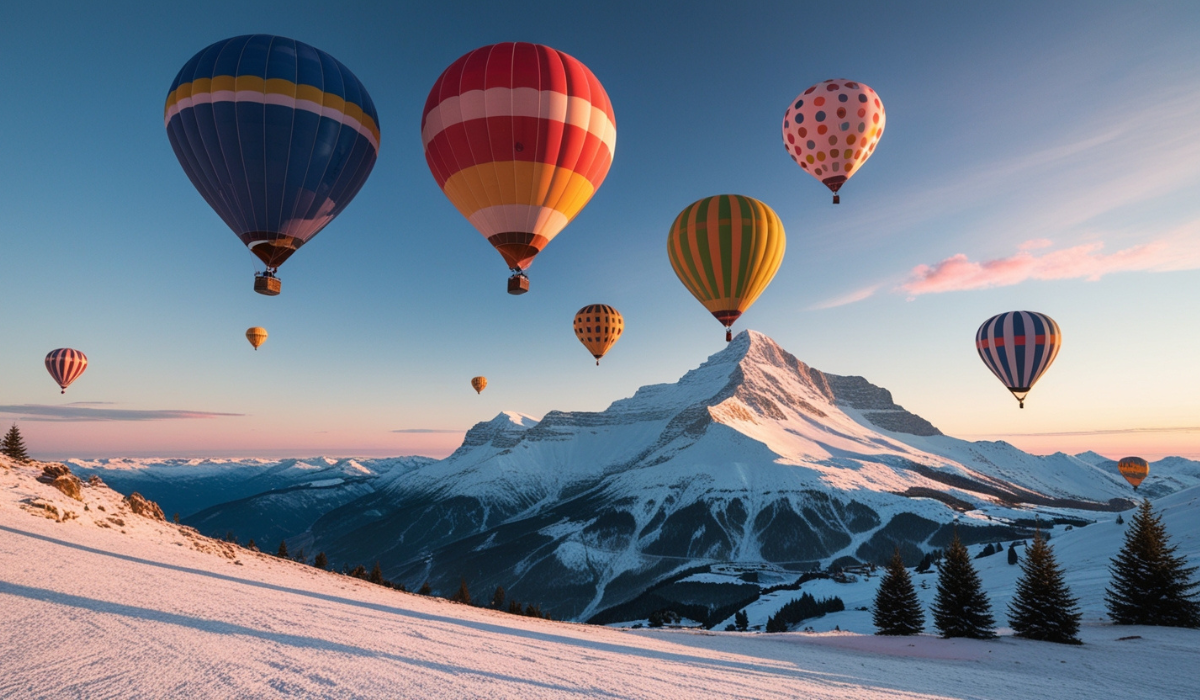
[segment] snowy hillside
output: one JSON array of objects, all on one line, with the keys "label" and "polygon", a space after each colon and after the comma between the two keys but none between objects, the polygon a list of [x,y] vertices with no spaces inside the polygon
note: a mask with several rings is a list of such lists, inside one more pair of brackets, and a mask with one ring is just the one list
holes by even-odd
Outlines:
[{"label": "snowy hillside", "polygon": [[[1194,659],[1200,631],[1085,624],[1082,648],[1003,638],[992,641],[886,638],[849,634],[781,634],[703,633],[680,630],[622,630],[517,617],[396,591],[209,540],[179,526],[133,514],[117,494],[102,486],[83,486],[79,501],[34,478],[41,465],[12,467],[0,457],[0,671],[0,697],[177,697],[668,698],[984,698],[991,699],[1145,697],[1168,700],[1191,697],[1200,678]],[[1095,548],[1085,539],[1109,540],[1112,523],[1101,523],[1054,538],[1061,555]],[[1196,503],[1170,502],[1167,523],[1176,532],[1195,520]]]},{"label": "snowy hillside", "polygon": [[895,404],[890,393],[860,378],[829,375],[808,367],[763,335],[749,330],[675,383],[649,386],[597,413],[551,411],[540,420],[509,412],[471,428],[459,450],[445,460],[381,477],[378,490],[328,513],[292,543],[351,564],[381,561],[387,575],[414,587],[429,579],[436,590],[451,591],[462,578],[479,587],[505,586],[526,599],[539,600],[557,615],[580,620],[628,600],[672,573],[711,563],[763,564],[794,572],[842,560],[880,561],[898,545],[913,564],[929,549],[946,545],[954,521],[969,543],[1029,536],[1035,509],[1062,522],[1086,522],[1132,504],[1129,486],[1098,465],[1066,455],[1036,457],[1004,443],[971,443],[945,436],[928,422]]}]

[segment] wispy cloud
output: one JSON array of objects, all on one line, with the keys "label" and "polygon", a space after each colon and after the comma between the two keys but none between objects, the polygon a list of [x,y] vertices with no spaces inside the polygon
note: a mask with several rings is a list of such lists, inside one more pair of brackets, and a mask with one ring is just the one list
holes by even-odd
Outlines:
[{"label": "wispy cloud", "polygon": [[415,434],[457,433],[462,433],[466,432],[465,430],[443,429],[435,429],[413,428],[411,429],[401,429],[390,431],[394,433]]},{"label": "wispy cloud", "polygon": [[834,308],[864,300],[874,295],[884,284],[878,283],[835,297],[811,305],[806,309],[811,310],[821,310]]},{"label": "wispy cloud", "polygon": [[0,405],[0,414],[17,416],[26,421],[63,422],[140,421],[203,419],[226,417],[240,417],[245,414],[179,410],[146,410],[90,408],[80,403],[63,405],[37,405],[33,404],[15,405]]},{"label": "wispy cloud", "polygon": [[1184,427],[1159,427],[1073,431],[1025,433],[996,433],[967,435],[967,437],[1059,437],[1105,435],[1164,433],[1195,433],[1200,432],[1200,426],[1186,426]]}]

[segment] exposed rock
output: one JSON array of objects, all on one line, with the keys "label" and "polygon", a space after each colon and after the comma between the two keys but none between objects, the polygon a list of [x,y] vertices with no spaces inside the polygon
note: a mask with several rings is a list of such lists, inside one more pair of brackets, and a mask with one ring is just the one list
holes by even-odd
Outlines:
[{"label": "exposed rock", "polygon": [[58,508],[52,503],[43,499],[35,498],[26,501],[21,504],[21,507],[29,511],[57,521],[61,521],[62,517]]},{"label": "exposed rock", "polygon": [[48,464],[43,467],[43,473],[37,477],[37,480],[43,483],[52,483],[60,476],[70,475],[70,469],[62,464]]},{"label": "exposed rock", "polygon": [[99,475],[94,474],[86,481],[87,485],[92,487],[103,486],[105,485],[103,481]]},{"label": "exposed rock", "polygon": [[68,473],[57,476],[50,484],[66,495],[76,500],[83,501],[81,492],[82,482],[78,477]]},{"label": "exposed rock", "polygon": [[144,498],[138,492],[134,492],[124,499],[124,501],[134,513],[148,518],[165,521],[164,513],[157,503]]}]

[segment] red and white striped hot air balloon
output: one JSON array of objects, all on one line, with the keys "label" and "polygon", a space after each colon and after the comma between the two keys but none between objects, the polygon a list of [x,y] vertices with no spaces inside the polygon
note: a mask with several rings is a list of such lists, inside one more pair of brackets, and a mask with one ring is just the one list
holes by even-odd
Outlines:
[{"label": "red and white striped hot air balloon", "polygon": [[65,394],[66,388],[84,372],[88,363],[87,357],[80,351],[68,348],[60,348],[52,351],[45,357],[45,366],[52,377],[62,389],[61,393]]},{"label": "red and white striped hot air balloon", "polygon": [[520,295],[529,289],[524,273],[538,253],[582,210],[607,175],[615,148],[615,116],[607,94],[595,75],[580,61],[550,47],[527,43],[502,43],[476,49],[455,61],[438,79],[429,93],[422,117],[422,138],[427,162],[440,188],[462,215],[498,250],[513,273],[507,291]]}]

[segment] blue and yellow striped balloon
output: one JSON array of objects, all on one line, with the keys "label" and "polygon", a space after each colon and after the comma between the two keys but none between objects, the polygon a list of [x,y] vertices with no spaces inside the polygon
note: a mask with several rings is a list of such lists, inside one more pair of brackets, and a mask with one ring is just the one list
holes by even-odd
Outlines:
[{"label": "blue and yellow striped balloon", "polygon": [[302,42],[271,35],[247,35],[213,43],[188,61],[173,81],[165,104],[165,125],[174,152],[195,187],[215,211],[272,273],[296,250],[311,239],[347,206],[367,179],[375,163],[380,141],[379,121],[372,100],[359,80],[332,56]]},{"label": "blue and yellow striped balloon", "polygon": [[1062,341],[1061,332],[1056,322],[1044,314],[1027,311],[1013,311],[994,316],[983,323],[977,331],[976,346],[978,353],[985,364],[1018,400],[1021,408],[1028,393],[1043,373],[1050,367],[1060,350]]}]

